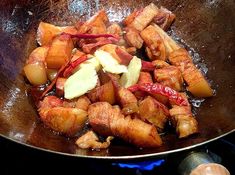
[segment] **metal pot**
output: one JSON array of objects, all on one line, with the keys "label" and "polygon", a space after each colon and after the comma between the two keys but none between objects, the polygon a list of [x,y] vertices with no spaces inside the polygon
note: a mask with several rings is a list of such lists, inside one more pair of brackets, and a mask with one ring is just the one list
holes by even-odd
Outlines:
[{"label": "metal pot", "polygon": [[216,96],[206,99],[198,110],[196,116],[199,123],[200,133],[187,139],[178,139],[175,134],[168,134],[163,137],[164,144],[161,147],[152,149],[140,149],[121,143],[115,143],[108,149],[100,152],[83,150],[78,149],[74,144],[74,140],[63,137],[55,134],[48,129],[38,120],[37,113],[26,93],[27,89],[23,79],[22,68],[28,55],[36,46],[35,36],[38,23],[42,20],[59,25],[72,24],[79,20],[85,20],[95,13],[99,9],[103,8],[108,12],[110,19],[120,21],[133,10],[139,7],[143,7],[151,2],[150,0],[112,0],[108,1],[90,0],[86,1],[82,0],[64,0],[58,1],[54,0],[50,1],[42,0],[37,1],[19,0],[18,1],[10,0],[0,1],[0,77],[1,81],[0,86],[0,135],[16,142],[35,148],[41,149],[52,152],[71,156],[102,159],[121,159],[146,158],[166,155],[175,152],[191,149],[203,144],[213,141],[231,132],[235,131],[235,64],[235,11],[234,13],[235,3],[233,0],[189,0],[185,1],[181,0],[157,0],[153,2],[159,6],[165,6],[171,10],[176,14],[177,18],[173,26],[174,32],[199,54],[206,64],[209,70],[207,76],[212,82],[213,87],[216,91]]}]

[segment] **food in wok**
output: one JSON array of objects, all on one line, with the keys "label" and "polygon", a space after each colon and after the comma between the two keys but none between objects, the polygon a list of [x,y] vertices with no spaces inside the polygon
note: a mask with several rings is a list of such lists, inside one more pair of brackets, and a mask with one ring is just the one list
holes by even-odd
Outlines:
[{"label": "food in wok", "polygon": [[104,10],[98,11],[95,15],[85,22],[78,21],[74,26],[61,27],[40,21],[36,39],[39,45],[29,56],[24,67],[24,74],[31,85],[30,92],[37,108],[40,119],[46,126],[59,133],[68,137],[77,137],[76,145],[81,148],[89,148],[96,149],[107,148],[110,144],[112,139],[116,137],[142,148],[147,147],[158,147],[162,145],[161,133],[168,134],[165,130],[166,126],[174,128],[179,138],[184,138],[199,132],[198,123],[193,113],[188,99],[190,95],[201,98],[213,96],[213,91],[208,82],[200,70],[195,66],[191,57],[187,50],[171,38],[166,32],[174,21],[175,15],[165,8],[156,6],[152,3],[147,6],[136,10],[128,16],[120,23],[114,23],[110,22]]}]

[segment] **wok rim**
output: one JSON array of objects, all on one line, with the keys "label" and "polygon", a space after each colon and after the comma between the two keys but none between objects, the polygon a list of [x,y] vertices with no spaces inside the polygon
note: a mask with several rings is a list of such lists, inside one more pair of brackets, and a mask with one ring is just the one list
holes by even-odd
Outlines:
[{"label": "wok rim", "polygon": [[156,153],[152,153],[140,155],[121,156],[94,156],[75,154],[62,152],[58,151],[54,151],[49,149],[44,148],[28,144],[24,142],[22,142],[13,138],[8,137],[0,133],[0,137],[6,138],[5,139],[21,145],[30,148],[37,150],[43,151],[49,153],[55,154],[57,155],[70,157],[77,158],[91,159],[96,160],[131,160],[149,158],[160,157],[165,156],[169,154],[178,153],[184,151],[190,150],[204,145],[217,140],[226,136],[234,132],[235,132],[235,129],[232,129],[232,130],[213,138],[196,144],[181,148]]}]

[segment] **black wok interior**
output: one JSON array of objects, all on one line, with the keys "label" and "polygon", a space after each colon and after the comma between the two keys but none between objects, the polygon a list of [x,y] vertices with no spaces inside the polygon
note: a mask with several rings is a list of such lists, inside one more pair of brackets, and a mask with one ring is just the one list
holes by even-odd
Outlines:
[{"label": "black wok interior", "polygon": [[[235,46],[235,2],[232,0],[158,0],[154,1],[146,0],[111,0],[107,1],[101,0],[39,0],[1,0],[0,5],[0,76],[1,81],[0,86],[0,135],[16,141],[48,150],[75,155],[79,157],[89,156],[101,158],[107,157],[134,156],[145,157],[156,156],[193,147],[205,142],[217,138],[235,130]],[[22,73],[22,68],[28,55],[36,46],[35,35],[38,23],[42,21],[50,22],[57,25],[64,25],[73,24],[80,20],[86,20],[98,10],[104,8],[112,21],[120,21],[137,7],[143,7],[153,1],[158,6],[164,6],[173,11],[177,17],[175,22],[172,27],[177,36],[181,38],[200,55],[209,70],[207,75],[208,79],[212,80],[212,85],[216,92],[216,96],[206,100],[197,111],[197,119],[199,122],[200,133],[189,138],[179,140],[173,132],[163,136],[164,145],[159,148],[153,149],[139,149],[121,142],[117,141],[107,150],[103,150],[98,152],[78,149],[74,144],[74,140],[65,138],[54,133],[47,129],[43,125],[38,119],[36,111],[27,95],[27,88]]]}]

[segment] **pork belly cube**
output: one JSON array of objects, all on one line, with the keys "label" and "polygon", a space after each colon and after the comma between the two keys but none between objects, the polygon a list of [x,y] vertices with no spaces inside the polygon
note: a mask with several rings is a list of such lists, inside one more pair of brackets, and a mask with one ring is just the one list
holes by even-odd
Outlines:
[{"label": "pork belly cube", "polygon": [[135,10],[122,21],[124,22],[122,22],[124,26],[127,26],[131,24],[134,20],[143,10],[143,8],[139,9],[137,9]]},{"label": "pork belly cube", "polygon": [[64,100],[63,103],[63,107],[70,108],[75,108],[80,109],[86,111],[88,110],[88,107],[91,103],[88,97],[84,95],[82,96],[81,96],[78,98],[77,98],[70,100]]},{"label": "pork belly cube", "polygon": [[134,94],[127,89],[122,87],[118,90],[118,95],[120,105],[121,103],[122,108],[122,112],[124,115],[128,115],[133,113],[137,113],[139,109],[138,107],[137,100],[137,99]]},{"label": "pork belly cube", "polygon": [[159,131],[162,131],[168,119],[169,112],[168,111],[167,107],[156,100],[153,97],[149,96],[143,100],[139,103],[139,113],[142,119],[147,121],[153,124],[157,127]]},{"label": "pork belly cube", "polygon": [[85,33],[98,34],[107,33],[107,30],[106,25],[108,24],[109,20],[105,11],[103,10],[101,10],[98,12],[88,20],[79,27],[78,32],[79,33]]},{"label": "pork belly cube", "polygon": [[45,125],[46,125],[52,129],[63,134],[65,134],[69,136],[73,136],[79,131],[81,131],[84,126],[87,119],[87,112],[83,110],[74,108],[56,107],[52,107],[54,108],[40,108],[39,114],[41,119]]},{"label": "pork belly cube", "polygon": [[74,47],[73,42],[70,36],[68,35],[61,35],[53,39],[52,43],[48,51],[48,53],[46,59],[47,67],[53,69],[58,69],[63,65],[71,58],[71,54]]},{"label": "pork belly cube", "polygon": [[162,144],[162,140],[161,139],[157,132],[156,128],[152,125],[148,124],[137,118],[133,118],[129,116],[124,116],[121,112],[119,107],[113,106],[106,102],[98,102],[89,106],[88,112],[89,122],[95,132],[104,136],[109,136],[111,135],[116,136],[122,139],[139,147],[158,147]]},{"label": "pork belly cube", "polygon": [[170,65],[166,62],[162,60],[155,60],[153,62],[152,60],[152,64],[155,66],[157,67],[155,68],[162,68]]},{"label": "pork belly cube", "polygon": [[138,49],[140,49],[142,47],[143,43],[143,39],[141,37],[139,33],[140,32],[135,29],[131,27],[127,27],[126,29],[125,27],[125,31],[126,33],[124,34],[124,38],[130,47],[131,46],[136,47]]},{"label": "pork belly cube", "polygon": [[103,101],[107,102],[111,104],[114,104],[115,102],[115,94],[113,85],[111,81],[110,81],[106,83],[101,86],[98,87],[94,89],[90,92],[89,91],[88,96],[92,102]]},{"label": "pork belly cube", "polygon": [[118,23],[112,23],[107,29],[107,33],[110,34],[118,35],[118,36],[122,35],[123,32],[122,29]]},{"label": "pork belly cube", "polygon": [[89,106],[91,103],[88,97],[84,95],[84,96],[79,97],[76,102],[75,104],[75,108],[81,109],[85,111],[87,111]]},{"label": "pork belly cube", "polygon": [[174,65],[178,66],[182,74],[182,75],[188,86],[188,89],[194,96],[199,97],[209,97],[213,95],[213,91],[208,82],[203,75],[200,70],[198,70],[194,64],[193,65],[192,59],[188,53],[185,49],[179,49],[177,50],[172,52],[169,57],[170,62]]},{"label": "pork belly cube", "polygon": [[88,109],[88,115],[89,123],[94,131],[98,133],[103,136],[108,136],[113,135],[110,126],[110,117],[114,115],[120,115],[112,110],[112,106],[109,103],[105,102],[98,102],[90,105]]},{"label": "pork belly cube", "polygon": [[129,104],[133,103],[137,103],[137,100],[133,93],[128,90],[128,89],[121,87],[118,91],[118,95],[121,105],[124,107]]},{"label": "pork belly cube", "polygon": [[177,91],[181,91],[182,89],[183,83],[183,79],[180,71],[177,67],[173,66],[167,66],[159,69],[155,69],[154,72],[154,79],[161,84],[165,85],[166,86],[170,87],[175,90]]},{"label": "pork belly cube", "polygon": [[157,15],[158,11],[158,7],[152,3],[147,6],[139,13],[138,14],[130,24],[129,26],[134,28],[139,31],[141,31],[150,24],[154,17]]},{"label": "pork belly cube", "polygon": [[188,55],[187,49],[186,51],[184,48],[179,48],[181,49],[178,49],[174,51],[169,54],[169,59],[170,63],[176,66],[180,66],[180,63],[185,62],[192,62],[191,56],[190,58]]},{"label": "pork belly cube", "polygon": [[183,74],[184,79],[188,85],[187,89],[195,96],[198,97],[209,97],[213,95],[213,91],[210,86],[210,85],[203,75],[201,71],[198,69],[196,67],[193,63],[187,63],[187,66],[185,66],[184,70],[182,74]]},{"label": "pork belly cube", "polygon": [[111,136],[107,137],[105,142],[100,142],[98,137],[93,131],[89,131],[76,140],[76,142],[75,142],[78,147],[84,149],[89,149],[87,148],[96,149],[105,149],[109,147],[111,142],[110,141],[114,138]]},{"label": "pork belly cube", "polygon": [[166,59],[166,49],[164,43],[162,39],[158,33],[155,27],[151,25],[149,26],[143,30],[140,34],[146,45],[151,53],[151,55],[150,59],[155,60],[157,59],[165,61]]},{"label": "pork belly cube", "polygon": [[56,82],[56,94],[61,97],[64,95],[64,87],[65,81],[68,79],[60,77],[59,77]]},{"label": "pork belly cube", "polygon": [[134,55],[136,54],[137,50],[137,48],[135,47],[129,47],[127,48],[126,49],[126,50],[129,54]]},{"label": "pork belly cube", "polygon": [[140,72],[140,75],[138,80],[138,84],[149,83],[153,83],[152,77],[150,73],[148,72]]},{"label": "pork belly cube", "polygon": [[163,7],[161,7],[158,11],[157,15],[154,17],[153,22],[155,23],[159,26],[164,30],[166,31],[166,29],[167,31],[175,19],[176,16],[172,12],[167,9]]},{"label": "pork belly cube", "polygon": [[188,106],[178,106],[174,105],[172,109],[169,110],[171,118],[171,120],[176,129],[177,135],[178,133],[179,138],[184,138],[189,136],[198,132],[198,124],[196,120],[193,116],[191,110],[192,109]]}]

